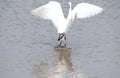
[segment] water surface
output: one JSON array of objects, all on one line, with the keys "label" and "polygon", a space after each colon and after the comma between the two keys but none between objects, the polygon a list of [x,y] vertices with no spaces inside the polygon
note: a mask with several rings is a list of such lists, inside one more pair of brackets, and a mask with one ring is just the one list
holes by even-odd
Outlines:
[{"label": "water surface", "polygon": [[[39,0],[1,0],[0,3],[0,58],[0,78],[120,78],[120,27],[119,23],[120,17],[120,4],[119,6],[120,1],[118,0],[115,1],[111,0],[71,0],[73,4],[72,3],[72,8],[80,2],[87,2],[92,4],[96,4],[104,9],[103,13],[90,18],[81,20],[82,19],[77,19],[72,25],[72,27],[68,33],[67,34],[67,46],[65,47],[59,48],[61,47],[56,47],[58,44],[57,39],[58,35],[53,25],[50,21],[39,20],[39,19],[31,15],[29,11],[49,2],[48,0],[43,0],[45,1]],[[58,0],[61,4],[66,18],[67,15],[69,6],[68,3],[69,0]]]}]

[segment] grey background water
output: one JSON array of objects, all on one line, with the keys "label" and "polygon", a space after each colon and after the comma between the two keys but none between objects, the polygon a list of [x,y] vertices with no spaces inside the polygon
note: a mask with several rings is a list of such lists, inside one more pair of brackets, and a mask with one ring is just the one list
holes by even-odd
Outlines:
[{"label": "grey background water", "polygon": [[[71,29],[70,30],[67,34],[67,47],[63,49],[54,48],[58,45],[57,39],[58,35],[55,29],[50,21],[38,20],[40,19],[36,18],[30,14],[30,11],[40,6],[49,2],[49,0],[0,0],[0,78],[120,78],[120,24],[119,26],[120,18],[120,0],[70,0],[73,4],[72,7],[75,7],[78,3],[83,2],[87,2],[92,4],[96,4],[104,9],[103,13],[87,19],[80,20],[82,19],[77,19],[73,24]],[[65,16],[67,16],[69,7],[68,2],[69,0],[57,0],[61,3]]]}]

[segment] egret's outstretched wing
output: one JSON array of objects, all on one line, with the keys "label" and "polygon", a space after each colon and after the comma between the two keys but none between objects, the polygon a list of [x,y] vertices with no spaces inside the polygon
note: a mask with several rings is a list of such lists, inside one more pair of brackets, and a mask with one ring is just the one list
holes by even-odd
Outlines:
[{"label": "egret's outstretched wing", "polygon": [[77,5],[73,10],[73,15],[76,15],[77,18],[85,18],[96,15],[97,14],[102,12],[103,10],[103,9],[95,5],[87,3],[81,3]]},{"label": "egret's outstretched wing", "polygon": [[52,21],[56,28],[58,28],[58,27],[61,23],[64,19],[65,20],[61,6],[58,2],[54,1],[50,1],[49,3],[35,9],[31,11],[31,14],[40,18],[41,19],[47,19]]}]

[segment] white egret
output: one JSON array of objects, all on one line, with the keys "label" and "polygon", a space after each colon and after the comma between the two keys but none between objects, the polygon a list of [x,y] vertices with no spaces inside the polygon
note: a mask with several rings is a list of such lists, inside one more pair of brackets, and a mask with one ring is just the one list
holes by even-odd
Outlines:
[{"label": "white egret", "polygon": [[63,39],[67,40],[66,39],[66,38],[65,34],[68,30],[70,27],[70,26],[76,17],[77,18],[82,18],[80,19],[90,17],[98,14],[102,12],[103,10],[102,8],[92,4],[86,3],[81,3],[77,4],[75,8],[73,10],[71,7],[72,3],[70,1],[69,4],[69,8],[70,6],[69,11],[67,18],[65,18],[61,7],[60,3],[55,1],[48,1],[50,2],[46,4],[35,9],[31,11],[31,14],[40,18],[41,19],[50,20],[52,21],[54,25],[57,30],[57,31],[59,34],[58,41],[60,41],[60,46],[61,44]]}]

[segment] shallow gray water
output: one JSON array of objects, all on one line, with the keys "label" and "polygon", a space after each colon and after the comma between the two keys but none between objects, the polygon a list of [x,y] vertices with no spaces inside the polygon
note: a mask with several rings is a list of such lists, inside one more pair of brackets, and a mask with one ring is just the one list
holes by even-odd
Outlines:
[{"label": "shallow gray water", "polygon": [[[72,27],[68,33],[67,34],[67,47],[63,48],[56,47],[58,43],[57,40],[58,34],[57,34],[55,29],[50,21],[38,20],[40,19],[36,18],[30,14],[30,11],[40,6],[41,5],[48,3],[48,0],[1,0],[0,3],[0,58],[0,78],[120,78],[120,27],[119,23],[120,19],[120,0],[85,0],[71,0],[73,3],[73,8],[77,3],[82,2],[86,2],[100,6],[104,9],[103,13],[90,18],[81,20],[77,20],[73,23]],[[59,0],[62,6],[66,17],[67,15],[69,6],[68,5],[68,1],[70,0]]]}]

